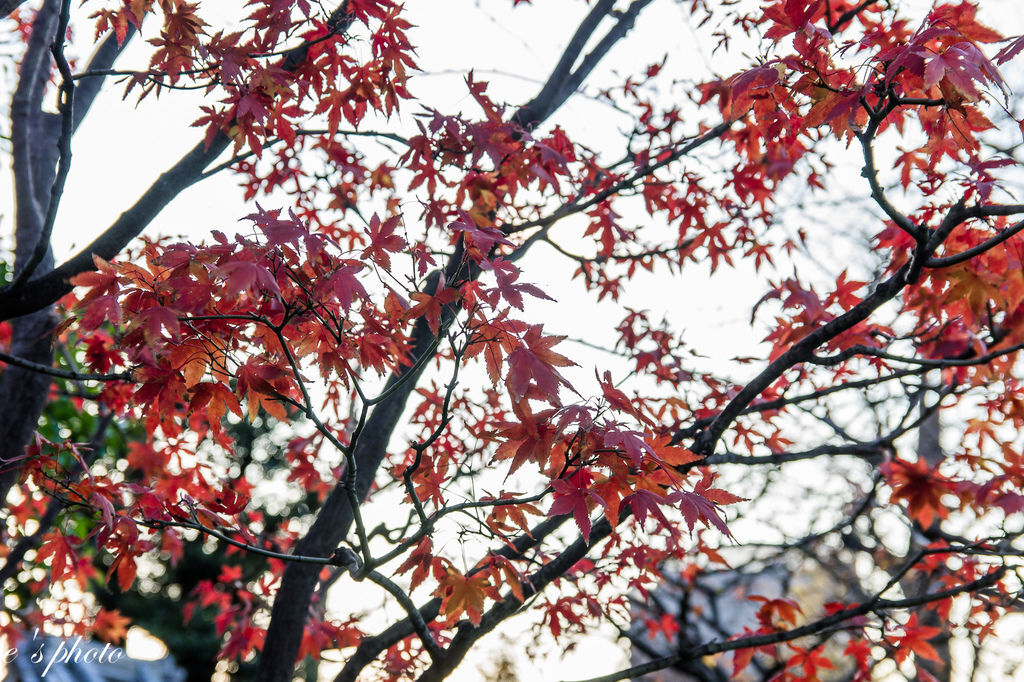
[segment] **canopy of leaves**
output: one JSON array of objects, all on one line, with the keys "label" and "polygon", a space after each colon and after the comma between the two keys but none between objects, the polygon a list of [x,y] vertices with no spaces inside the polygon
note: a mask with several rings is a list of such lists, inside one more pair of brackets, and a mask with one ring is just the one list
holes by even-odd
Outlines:
[{"label": "canopy of leaves", "polygon": [[[682,53],[639,66],[623,55],[657,5],[649,0],[578,2],[560,55],[532,100],[508,102],[467,63],[459,112],[414,95],[419,67],[411,11],[393,0],[250,0],[227,22],[211,2],[46,0],[0,3],[20,71],[9,115],[17,210],[0,306],[0,407],[27,427],[0,442],[5,636],[39,627],[115,641],[159,607],[194,638],[158,631],[197,676],[220,664],[243,679],[287,680],[300,664],[311,679],[331,659],[338,679],[444,679],[481,639],[522,610],[533,612],[536,637],[564,647],[609,622],[650,660],[599,679],[614,680],[672,667],[703,678],[814,679],[834,669],[855,680],[885,672],[949,676],[944,628],[956,603],[955,635],[982,650],[1005,616],[1020,610],[1024,494],[1024,389],[1016,362],[1024,344],[1023,206],[1012,201],[1020,182],[1022,114],[1013,89],[1024,39],[992,29],[971,0],[942,0],[917,9],[899,3],[810,0],[667,3],[715,58],[708,71]],[[83,250],[58,264],[50,248],[78,124],[103,86],[149,101],[202,89],[205,101],[190,121],[202,139],[139,197]],[[193,211],[203,237],[135,239],[181,191],[220,172],[239,178],[247,216],[234,235]],[[621,135],[589,140],[583,118],[556,112],[582,94],[613,110]],[[750,577],[776,562],[787,576],[760,595]],[[552,3],[514,1],[500,11],[556,16]],[[98,44],[92,60],[74,59],[71,46],[84,34]],[[752,295],[740,305],[726,291],[737,272]],[[459,40],[450,12],[422,15]],[[801,594],[799,576],[825,576],[826,587]],[[722,618],[726,585],[744,602]],[[683,597],[671,608],[658,595],[674,589]]]}]

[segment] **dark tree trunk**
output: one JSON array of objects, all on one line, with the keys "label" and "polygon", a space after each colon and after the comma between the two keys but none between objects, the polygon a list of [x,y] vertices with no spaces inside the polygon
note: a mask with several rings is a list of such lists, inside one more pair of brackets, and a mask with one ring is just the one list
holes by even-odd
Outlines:
[{"label": "dark tree trunk", "polygon": [[[37,14],[12,103],[12,149],[15,186],[15,275],[24,268],[42,235],[43,221],[58,158],[59,117],[41,112],[41,105],[52,61],[48,50],[56,27],[59,2],[47,0]],[[25,452],[47,400],[51,381],[49,376],[9,365],[0,376],[0,477],[0,500],[4,500],[19,476]],[[48,367],[53,361],[52,334],[57,322],[51,306],[46,307],[11,321],[12,337],[11,354]],[[53,268],[52,254],[48,251],[36,269],[42,273]]]},{"label": "dark tree trunk", "polygon": [[[941,682],[950,682],[952,668],[951,661],[949,623],[943,622],[935,610],[927,609],[922,612],[920,625],[940,628],[942,632],[930,642],[938,654],[940,661],[930,661],[918,657],[918,665]],[[942,463],[944,456],[940,441],[941,429],[938,406],[929,411],[928,401],[929,391],[922,400],[921,409],[926,415],[919,428],[918,437],[918,454],[933,470]],[[926,579],[919,580],[918,590],[922,592],[939,587]],[[941,522],[935,519],[931,527],[937,529]],[[931,528],[925,529],[926,535]]]}]

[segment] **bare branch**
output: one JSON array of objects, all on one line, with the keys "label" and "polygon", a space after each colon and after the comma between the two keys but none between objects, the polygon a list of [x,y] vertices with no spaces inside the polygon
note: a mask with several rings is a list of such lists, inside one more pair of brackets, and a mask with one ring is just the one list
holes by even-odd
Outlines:
[{"label": "bare branch", "polygon": [[877,4],[880,0],[864,0],[862,3],[850,9],[843,13],[833,21],[828,21],[828,28],[830,32],[834,33],[841,29],[843,25],[847,23],[873,4]]},{"label": "bare branch", "polygon": [[74,127],[76,131],[90,110],[106,79],[102,73],[111,67],[137,32],[133,25],[129,23],[124,40],[118,43],[115,31],[110,31],[105,35],[86,66],[84,71],[90,75],[76,74],[72,77],[76,84],[74,108]]},{"label": "bare branch", "polygon": [[57,141],[58,165],[56,173],[49,190],[49,198],[43,222],[35,239],[35,245],[27,261],[19,267],[10,289],[15,290],[23,286],[43,261],[50,249],[50,239],[55,222],[57,212],[71,164],[71,139],[74,129],[74,106],[75,85],[71,72],[70,66],[64,54],[64,43],[70,17],[70,0],[62,0],[56,29],[50,49],[62,78],[59,91],[58,106],[61,122],[60,134]]},{"label": "bare branch", "polygon": [[875,163],[873,146],[874,136],[882,116],[873,116],[868,129],[857,134],[862,147],[864,163],[861,175],[868,180],[871,192],[871,197],[887,216],[902,230],[919,242],[923,241],[924,236],[921,230],[907,217],[898,211],[888,200],[878,178],[878,171]]},{"label": "bare branch", "polygon": [[934,269],[949,267],[969,260],[1010,239],[1024,230],[1024,221],[1020,221],[1006,228],[993,237],[975,246],[957,254],[943,257],[931,257],[924,261],[924,267]]},{"label": "bare branch", "polygon": [[1024,350],[1024,343],[1019,343],[1004,349],[997,350],[983,355],[974,357],[940,358],[934,359],[898,356],[879,349],[861,345],[853,346],[831,356],[813,356],[805,361],[816,365],[825,366],[834,366],[858,356],[872,357],[929,368],[962,367],[981,365],[1004,356]]},{"label": "bare branch", "polygon": [[59,378],[80,381],[132,381],[132,371],[114,373],[83,373],[55,368],[51,366],[32,361],[6,353],[0,351],[0,362],[13,366],[18,367],[42,374]]},{"label": "bare branch", "polygon": [[573,67],[586,44],[602,20],[611,13],[616,0],[599,0],[581,23],[566,47],[560,59],[540,92],[529,102],[520,108],[510,120],[523,127],[528,128],[544,120],[564,102],[564,98],[558,99]]},{"label": "bare branch", "polygon": [[870,443],[850,443],[838,445],[824,445],[804,451],[784,452],[765,455],[741,455],[730,453],[720,453],[712,455],[703,460],[702,464],[712,465],[721,464],[736,464],[752,466],[757,465],[775,465],[827,456],[849,455],[864,458],[881,457],[891,445],[887,439],[881,439]]},{"label": "bare branch", "polygon": [[432,659],[436,660],[443,655],[443,650],[431,634],[421,613],[407,594],[395,583],[377,571],[373,570],[368,572],[367,577],[373,582],[381,586],[395,598],[406,612],[414,629],[419,636],[426,650]]}]

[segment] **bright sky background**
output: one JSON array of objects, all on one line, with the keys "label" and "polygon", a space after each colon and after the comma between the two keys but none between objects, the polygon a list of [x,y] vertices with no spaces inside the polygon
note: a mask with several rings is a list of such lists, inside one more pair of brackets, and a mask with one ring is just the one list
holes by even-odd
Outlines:
[{"label": "bright sky background", "polygon": [[[574,0],[534,0],[534,6],[511,11],[511,0],[448,0],[442,2],[409,2],[409,19],[419,27],[411,35],[424,73],[413,78],[412,93],[442,111],[478,113],[462,82],[468,66],[475,69],[477,79],[491,81],[490,96],[516,105],[535,95],[589,6]],[[151,97],[136,108],[133,97],[124,103],[116,86],[98,101],[73,143],[74,162],[53,240],[59,261],[90,241],[150,185],[160,171],[169,166],[199,139],[201,132],[188,126],[197,115],[201,96],[176,93],[159,101]],[[686,329],[690,346],[713,350],[722,358],[755,353],[762,333],[750,329],[749,310],[763,291],[751,286],[751,273],[745,268],[716,274],[715,297],[701,291],[708,275],[705,268],[695,267],[673,282],[670,290],[652,278],[640,282],[630,295],[635,307],[684,309],[693,319],[715,319],[716,325],[693,325]],[[712,58],[688,25],[687,1],[658,0],[642,14],[632,34],[619,43],[588,82],[587,92],[622,82],[622,76],[637,72],[671,53],[667,68],[689,78],[701,78],[711,72],[732,73],[750,60],[721,52]],[[214,228],[231,233],[252,207],[243,205],[236,179],[226,172],[183,193],[159,216],[147,234],[178,234],[201,240]],[[524,263],[525,277],[560,299],[559,303],[535,307],[534,312],[549,320],[549,331],[586,339],[606,326],[595,324],[611,306],[594,306],[572,293],[580,287],[564,285],[575,266],[541,246]],[[629,665],[627,651],[614,642],[614,634],[588,636],[571,654],[518,661],[520,678],[524,681],[590,677]],[[619,130],[628,122],[605,104],[580,96],[559,111],[548,124],[562,123],[572,136],[598,148],[619,149]],[[481,676],[478,670],[497,649],[522,649],[528,621],[521,617],[504,629],[519,643],[511,644],[496,633],[486,638],[451,679],[463,682],[476,682]],[[1015,0],[985,0],[981,3],[987,20],[1008,34],[1024,33],[1024,16]],[[10,205],[8,168],[0,169],[0,207]],[[418,105],[408,102],[400,124],[408,129]],[[125,66],[140,62],[138,44],[122,60]],[[10,234],[10,215],[2,208],[0,234]],[[367,588],[372,603],[379,598],[373,585]],[[574,225],[567,220],[563,234],[570,234]],[[921,1],[902,4],[926,7]]]}]

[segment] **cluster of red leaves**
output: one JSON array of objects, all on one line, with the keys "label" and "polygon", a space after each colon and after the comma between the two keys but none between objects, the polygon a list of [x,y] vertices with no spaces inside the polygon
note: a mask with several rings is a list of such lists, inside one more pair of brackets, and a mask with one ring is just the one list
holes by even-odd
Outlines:
[{"label": "cluster of red leaves", "polygon": [[[260,409],[283,421],[314,408],[305,389],[307,366],[318,370],[323,381],[349,389],[329,392],[325,405],[340,419],[353,386],[364,371],[399,371],[407,365],[408,334],[418,319],[436,333],[447,308],[456,303],[469,312],[463,355],[483,358],[492,381],[502,386],[516,420],[495,421],[486,439],[497,443],[495,459],[512,459],[510,472],[531,461],[550,477],[554,498],[548,515],[572,514],[585,537],[595,506],[613,523],[627,506],[641,523],[650,518],[674,535],[677,531],[661,507],[675,507],[691,530],[697,522],[727,531],[717,506],[741,499],[711,486],[712,476],[706,473],[692,490],[684,490],[677,469],[697,461],[691,453],[606,416],[590,405],[561,402],[568,383],[557,368],[574,364],[552,348],[561,340],[509,316],[510,310],[523,308],[523,295],[547,298],[536,286],[518,282],[519,268],[491,255],[495,246],[510,243],[470,218],[451,225],[454,238],[471,244],[466,257],[496,277],[492,288],[471,281],[452,289],[441,276],[433,292],[412,291],[407,303],[400,290],[387,288],[376,306],[368,289],[366,260],[384,268],[408,243],[395,233],[399,217],[370,219],[362,261],[348,257],[337,242],[311,229],[296,216],[261,210],[249,217],[255,233],[230,240],[218,233],[210,246],[155,242],[147,245],[138,263],[112,264],[97,260],[97,271],[76,278],[83,337],[95,367],[131,367],[135,388],[130,400],[145,418],[150,435],[176,442],[174,447],[135,446],[130,462],[146,475],[146,485],[109,483],[104,503],[120,525],[197,522],[210,528],[245,530],[240,516],[246,500],[236,496],[225,503],[227,485],[244,490],[244,480],[216,483],[201,469],[172,464],[190,455],[181,444],[209,438],[230,449],[221,422],[227,414],[256,416]],[[400,571],[418,567],[418,583],[429,568],[445,598],[443,609],[451,624],[464,613],[477,621],[485,598],[501,599],[495,587],[505,584],[522,600],[523,568],[490,557],[481,568],[463,575],[445,557],[429,555],[429,542],[412,555]],[[444,507],[443,489],[459,454],[453,442],[439,441],[432,455],[420,462],[412,478],[421,501]],[[251,620],[253,604],[245,600],[219,609],[220,631],[233,633],[225,655],[245,656],[260,643],[258,633],[240,625]],[[539,511],[506,495],[490,511],[486,521],[492,529],[527,530],[524,514]],[[642,407],[613,386],[608,375],[601,383],[606,405],[645,426],[651,424]],[[307,458],[315,445],[296,441],[293,478],[325,494],[324,483]],[[134,557],[149,547],[137,542],[113,547],[119,563],[134,567]],[[201,607],[229,598],[211,587],[202,589]],[[110,323],[119,329],[115,352],[110,336],[100,329]],[[421,408],[420,418],[433,429],[434,422]],[[551,407],[536,412],[536,402],[546,403]]]},{"label": "cluster of red leaves", "polygon": [[[245,405],[251,419],[263,410],[281,421],[311,409],[304,373],[308,365],[318,370],[323,381],[346,387],[367,371],[399,371],[407,365],[408,333],[418,319],[436,333],[447,307],[460,302],[470,316],[465,329],[465,357],[482,356],[492,381],[502,383],[516,420],[496,422],[487,439],[497,443],[495,459],[512,458],[510,471],[532,461],[550,476],[554,499],[549,516],[571,512],[584,536],[589,534],[591,513],[597,506],[616,523],[624,503],[641,523],[650,517],[674,534],[674,526],[660,507],[676,506],[690,529],[698,522],[727,531],[716,505],[731,504],[740,498],[712,487],[707,473],[692,491],[683,490],[676,468],[691,464],[697,459],[685,450],[600,414],[591,405],[562,404],[562,388],[569,387],[557,368],[574,364],[553,349],[560,339],[510,317],[509,310],[523,308],[523,294],[546,298],[536,286],[518,282],[519,270],[510,261],[487,257],[496,246],[508,241],[490,234],[490,228],[456,222],[451,225],[455,238],[471,243],[466,256],[495,275],[494,287],[465,282],[459,289],[452,289],[441,276],[433,293],[414,291],[406,302],[401,291],[388,288],[377,306],[362,279],[368,271],[365,261],[347,257],[340,245],[321,233],[311,231],[296,215],[261,210],[249,217],[256,231],[230,240],[217,232],[213,244],[148,243],[139,262],[110,264],[97,259],[97,270],[74,280],[80,288],[75,304],[83,313],[78,323],[94,368],[131,367],[135,386],[130,402],[144,417],[151,437],[174,441],[177,444],[158,451],[153,445],[133,446],[132,465],[146,475],[146,485],[105,482],[106,494],[97,498],[120,528],[133,529],[136,535],[115,546],[105,543],[116,555],[118,577],[126,589],[134,575],[134,558],[150,546],[139,541],[134,521],[146,524],[194,521],[213,529],[245,527],[232,520],[245,506],[245,499],[224,491],[244,489],[244,480],[216,484],[202,468],[173,463],[194,454],[195,445],[207,437],[230,449],[221,421],[230,413],[241,417]],[[483,597],[501,598],[493,585],[508,584],[521,599],[522,570],[509,562],[488,561],[486,573],[462,575],[441,556],[428,562],[445,597],[444,610],[451,622],[463,613],[479,619]],[[443,507],[443,488],[458,450],[438,447],[412,478],[423,501]],[[384,268],[392,254],[408,246],[396,232],[398,216],[382,221],[375,215],[366,227],[369,244],[360,255]],[[245,640],[225,648],[226,654],[244,656],[260,643],[238,624],[249,621],[253,607],[245,602],[220,609],[221,629]],[[524,511],[538,512],[530,504],[495,504],[486,521],[492,527],[526,530]],[[612,386],[609,375],[601,382],[607,406],[647,425],[643,407]],[[318,473],[302,455],[316,450],[308,441],[288,451],[296,453],[292,477],[326,493]],[[351,390],[329,392],[326,405],[338,417]],[[119,331],[115,351],[111,337],[100,328],[113,323]],[[206,588],[200,598],[200,605],[209,607],[216,591]],[[546,402],[550,408],[536,412],[531,403]],[[193,443],[193,452],[182,452],[184,442]],[[124,401],[110,403],[112,409],[124,409]]]}]

